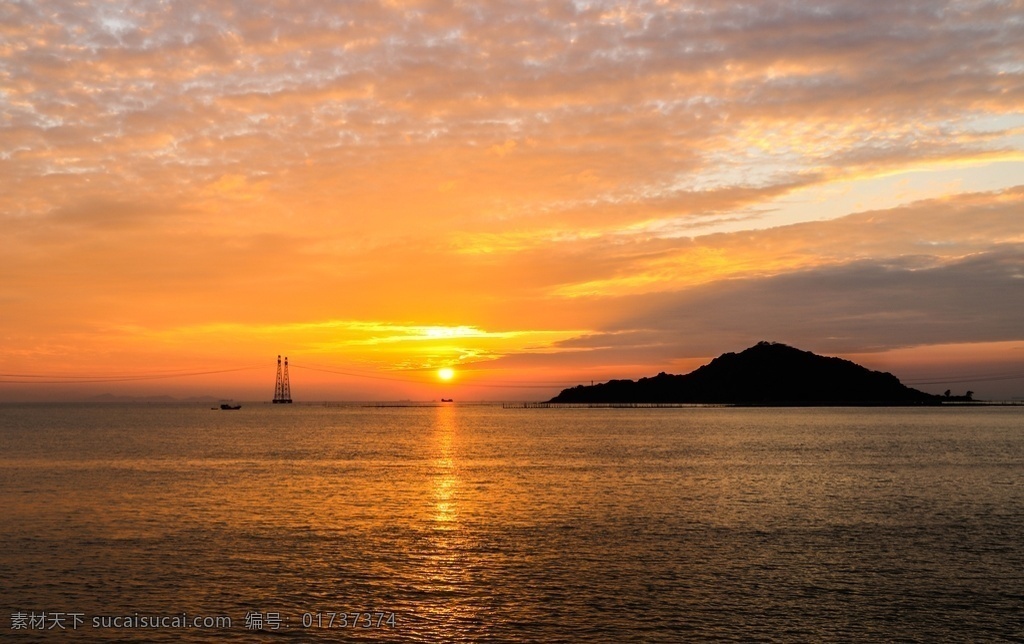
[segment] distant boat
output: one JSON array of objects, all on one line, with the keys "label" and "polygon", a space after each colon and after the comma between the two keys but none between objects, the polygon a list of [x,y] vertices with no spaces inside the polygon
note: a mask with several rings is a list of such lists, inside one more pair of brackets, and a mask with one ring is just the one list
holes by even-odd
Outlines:
[{"label": "distant boat", "polygon": [[441,401],[443,403],[449,403],[453,402],[453,399],[449,398],[442,398]]},{"label": "distant boat", "polygon": [[220,409],[223,410],[239,410],[241,407],[241,405],[232,405],[225,403],[220,405]]}]

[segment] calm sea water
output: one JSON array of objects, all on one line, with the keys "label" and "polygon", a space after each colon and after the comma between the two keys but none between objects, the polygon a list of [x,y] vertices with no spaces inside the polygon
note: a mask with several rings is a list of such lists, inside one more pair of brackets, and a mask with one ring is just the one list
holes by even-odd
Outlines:
[{"label": "calm sea water", "polygon": [[231,413],[184,405],[0,405],[0,639],[14,641],[322,641],[673,642],[683,640],[1019,640],[1024,638],[1024,408],[902,409],[506,409],[490,406],[387,408],[249,405]]}]

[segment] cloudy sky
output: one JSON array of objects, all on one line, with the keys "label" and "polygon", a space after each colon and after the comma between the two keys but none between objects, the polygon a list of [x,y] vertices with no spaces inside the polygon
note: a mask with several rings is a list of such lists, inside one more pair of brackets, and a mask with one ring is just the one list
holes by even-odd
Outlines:
[{"label": "cloudy sky", "polygon": [[[571,0],[426,0],[50,1],[6,0],[0,7],[0,400],[149,392],[266,398],[272,393],[277,354],[289,354],[296,399],[405,397],[548,398],[563,384],[691,370],[711,357],[767,339],[859,361],[932,391],[972,389],[982,396],[1024,396],[1024,0]],[[434,374],[443,365],[457,368],[455,382],[441,385]]]}]

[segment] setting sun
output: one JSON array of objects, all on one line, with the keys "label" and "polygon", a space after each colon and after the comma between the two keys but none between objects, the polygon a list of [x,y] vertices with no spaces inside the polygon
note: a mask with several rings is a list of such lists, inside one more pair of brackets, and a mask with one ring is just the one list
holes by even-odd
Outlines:
[{"label": "setting sun", "polygon": [[450,381],[454,377],[455,373],[453,369],[447,367],[438,370],[438,376],[441,380],[446,381]]}]

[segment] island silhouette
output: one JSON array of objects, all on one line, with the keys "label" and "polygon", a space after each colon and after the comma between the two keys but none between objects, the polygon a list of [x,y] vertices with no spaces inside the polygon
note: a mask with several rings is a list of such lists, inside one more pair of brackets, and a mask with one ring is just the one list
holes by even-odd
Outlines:
[{"label": "island silhouette", "polygon": [[686,375],[660,373],[656,376],[637,380],[614,380],[604,383],[565,389],[549,403],[622,404],[718,404],[800,406],[879,405],[939,405],[943,398],[905,386],[893,374],[870,370],[846,359],[822,356],[779,343],[763,341],[739,353],[726,353]]}]

